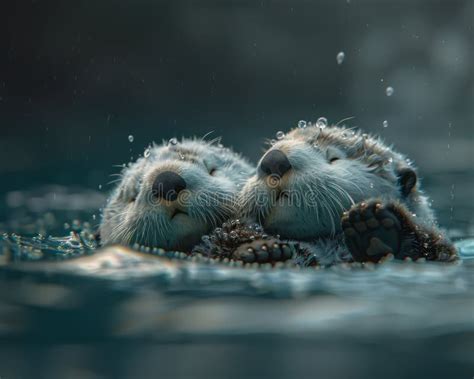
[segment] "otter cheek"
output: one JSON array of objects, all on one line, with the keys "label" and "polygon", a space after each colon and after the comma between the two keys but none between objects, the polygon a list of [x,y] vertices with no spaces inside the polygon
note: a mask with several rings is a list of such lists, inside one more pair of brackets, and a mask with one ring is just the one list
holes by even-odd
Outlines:
[{"label": "otter cheek", "polygon": [[278,234],[282,236],[286,236],[289,234],[293,234],[292,232],[296,225],[295,224],[299,218],[297,213],[294,208],[290,207],[275,206],[270,212],[263,222],[263,226],[266,231],[273,234]]},{"label": "otter cheek", "polygon": [[201,241],[201,236],[209,232],[210,227],[206,224],[197,221],[185,215],[177,215],[174,220],[174,231],[171,233],[175,235],[175,248],[189,249]]}]

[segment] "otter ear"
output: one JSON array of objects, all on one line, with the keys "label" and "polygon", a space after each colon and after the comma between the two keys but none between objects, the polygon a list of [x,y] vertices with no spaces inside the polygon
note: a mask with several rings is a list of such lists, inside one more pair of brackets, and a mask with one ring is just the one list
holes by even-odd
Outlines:
[{"label": "otter ear", "polygon": [[402,195],[406,197],[407,196],[409,195],[412,190],[415,186],[417,181],[417,176],[414,170],[410,168],[403,168],[399,169],[398,174],[398,181],[401,188]]}]

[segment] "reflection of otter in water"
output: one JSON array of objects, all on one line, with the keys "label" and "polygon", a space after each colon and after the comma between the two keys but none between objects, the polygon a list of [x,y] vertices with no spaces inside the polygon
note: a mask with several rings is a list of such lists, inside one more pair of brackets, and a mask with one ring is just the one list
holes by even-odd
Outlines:
[{"label": "reflection of otter in water", "polygon": [[146,150],[144,156],[123,170],[120,182],[108,201],[103,213],[103,218],[100,227],[100,239],[105,244],[118,243],[128,245],[136,243],[149,246],[186,251],[199,242],[202,235],[208,232],[234,214],[236,209],[235,198],[238,191],[248,177],[254,173],[254,169],[239,155],[212,142],[186,139],[179,143],[174,139],[161,146],[155,145]]},{"label": "reflection of otter in water", "polygon": [[[295,129],[273,144],[260,160],[256,174],[249,179],[241,192],[241,207],[243,217],[248,217],[260,223],[266,232],[284,238],[301,241],[296,260],[305,265],[319,264],[324,265],[346,261],[377,261],[390,253],[399,259],[407,258],[446,261],[454,260],[457,256],[454,247],[446,241],[438,229],[427,198],[420,190],[415,169],[409,160],[373,137],[336,126],[328,127],[309,126]],[[274,255],[271,251],[273,246],[278,247],[281,241],[273,239],[267,241],[259,235],[256,239],[246,241],[233,251],[232,257],[248,262],[270,262],[286,259],[279,250]]]}]

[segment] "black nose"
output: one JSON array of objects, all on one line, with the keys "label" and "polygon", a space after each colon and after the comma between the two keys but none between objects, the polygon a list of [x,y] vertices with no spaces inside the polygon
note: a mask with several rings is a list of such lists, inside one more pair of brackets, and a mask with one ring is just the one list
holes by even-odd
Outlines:
[{"label": "black nose", "polygon": [[266,154],[263,158],[260,164],[260,168],[265,174],[270,175],[277,175],[281,177],[288,171],[292,168],[292,167],[286,155],[282,151],[278,150],[272,150]]},{"label": "black nose", "polygon": [[177,199],[179,192],[186,188],[186,182],[181,176],[174,172],[170,171],[166,171],[159,174],[156,178],[153,184],[152,191],[153,195],[158,198],[164,199],[169,201],[173,201]]}]

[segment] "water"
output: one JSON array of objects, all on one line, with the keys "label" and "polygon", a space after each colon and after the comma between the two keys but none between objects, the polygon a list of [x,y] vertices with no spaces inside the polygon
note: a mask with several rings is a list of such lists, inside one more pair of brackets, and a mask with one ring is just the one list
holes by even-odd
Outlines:
[{"label": "water", "polygon": [[[2,375],[30,377],[38,372],[45,377],[67,377],[77,375],[131,377],[138,366],[152,378],[153,368],[158,362],[165,377],[241,377],[250,375],[276,377],[318,375],[336,377],[419,377],[420,369],[429,377],[460,377],[472,374],[474,339],[474,239],[470,237],[472,222],[462,223],[455,213],[456,225],[451,225],[450,234],[455,236],[462,259],[460,264],[390,262],[374,266],[347,265],[325,270],[259,267],[242,268],[204,260],[193,261],[161,250],[137,252],[117,247],[95,253],[93,216],[105,199],[103,194],[88,190],[48,187],[32,191],[8,193],[6,203],[9,217],[1,225],[3,231],[15,230],[18,235],[8,235],[2,241],[4,264],[0,265],[0,337],[9,344],[0,344],[0,354],[10,359],[2,360]],[[450,208],[459,206],[455,198],[448,202],[447,214],[441,212],[442,222],[453,218]],[[468,204],[468,221],[472,214],[472,204]],[[17,262],[5,265],[7,258]],[[29,362],[19,366],[17,359]]]},{"label": "water", "polygon": [[345,53],[341,51],[337,54],[336,59],[337,62],[340,66],[342,64],[345,58]]}]

